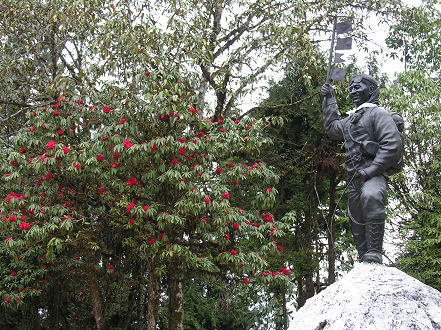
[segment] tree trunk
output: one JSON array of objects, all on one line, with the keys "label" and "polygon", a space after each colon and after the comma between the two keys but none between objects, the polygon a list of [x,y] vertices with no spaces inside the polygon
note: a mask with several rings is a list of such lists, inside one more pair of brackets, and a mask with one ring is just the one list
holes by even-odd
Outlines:
[{"label": "tree trunk", "polygon": [[[312,264],[313,262],[314,255],[313,243],[315,239],[315,233],[316,231],[314,227],[315,221],[316,212],[318,212],[318,206],[316,200],[314,187],[315,181],[311,178],[309,185],[309,208],[306,215],[305,224],[306,229],[305,240],[305,248],[311,253],[309,262]],[[305,300],[313,296],[315,292],[314,287],[314,280],[313,278],[314,274],[314,270],[311,269],[310,273],[305,276]]]},{"label": "tree trunk", "polygon": [[153,258],[148,259],[148,278],[149,282],[148,287],[148,291],[147,314],[148,323],[147,330],[155,330],[157,325],[159,322],[159,300],[161,292],[160,289],[160,278],[155,272],[155,257],[151,257]]},{"label": "tree trunk", "polygon": [[286,300],[286,285],[287,284],[283,283],[282,290],[282,299],[283,307],[282,305],[283,311],[283,329],[286,330],[288,329],[288,317],[286,305],[287,301]]},{"label": "tree trunk", "polygon": [[92,264],[89,264],[89,286],[91,302],[94,317],[96,324],[97,330],[105,329],[105,319],[103,315],[103,310],[99,290],[99,286],[98,286],[95,274],[95,269]]},{"label": "tree trunk", "polygon": [[305,303],[306,302],[306,298],[304,293],[303,282],[303,278],[300,276],[297,280],[297,300],[296,298],[297,304],[297,309],[301,308]]},{"label": "tree trunk", "polygon": [[329,223],[328,234],[328,285],[329,285],[335,282],[335,262],[336,258],[335,243],[335,225],[334,212],[336,205],[335,197],[336,193],[336,187],[337,183],[335,170],[334,172],[333,170],[330,178],[329,195],[328,225]]},{"label": "tree trunk", "polygon": [[184,330],[184,266],[182,258],[176,258],[170,262],[168,266],[169,284],[169,330]]}]

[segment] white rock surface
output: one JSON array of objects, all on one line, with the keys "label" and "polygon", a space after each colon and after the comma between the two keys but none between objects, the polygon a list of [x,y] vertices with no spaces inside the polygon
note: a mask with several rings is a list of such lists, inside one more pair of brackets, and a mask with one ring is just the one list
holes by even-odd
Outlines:
[{"label": "white rock surface", "polygon": [[321,329],[334,330],[349,329],[353,330],[370,329],[380,330],[399,329],[441,329],[441,293],[399,270],[394,268],[376,264],[360,263],[344,277],[307,301],[293,316],[290,322],[289,330],[317,330]]}]

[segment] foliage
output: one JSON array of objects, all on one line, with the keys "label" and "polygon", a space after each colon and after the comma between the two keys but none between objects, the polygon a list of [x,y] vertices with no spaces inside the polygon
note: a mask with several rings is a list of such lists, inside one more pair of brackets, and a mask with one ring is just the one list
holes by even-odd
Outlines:
[{"label": "foliage", "polygon": [[404,172],[393,178],[393,193],[398,202],[394,209],[394,214],[398,216],[395,226],[400,236],[400,255],[397,262],[405,271],[426,283],[440,290],[441,266],[441,223],[440,204],[441,199],[440,190],[441,174],[440,143],[440,130],[439,125],[441,118],[440,89],[438,80],[429,77],[421,71],[410,71],[398,75],[397,79],[393,85],[384,92],[386,104],[391,108],[400,112],[405,119],[405,147],[406,155]]},{"label": "foliage", "polygon": [[441,24],[439,6],[439,1],[425,0],[422,5],[408,8],[404,8],[396,23],[391,26],[389,35],[386,40],[387,46],[393,49],[402,51],[404,54],[404,60],[409,68],[416,70],[426,70],[439,73],[441,70],[441,55],[440,42]]}]

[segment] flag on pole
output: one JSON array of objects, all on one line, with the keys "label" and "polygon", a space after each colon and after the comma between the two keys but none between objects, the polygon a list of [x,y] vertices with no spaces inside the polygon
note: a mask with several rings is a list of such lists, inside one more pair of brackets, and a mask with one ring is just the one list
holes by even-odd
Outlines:
[{"label": "flag on pole", "polygon": [[344,81],[345,79],[346,72],[347,70],[343,68],[339,68],[335,67],[333,69],[332,67],[331,79],[334,80],[340,81]]},{"label": "flag on pole", "polygon": [[336,24],[336,32],[337,34],[341,34],[346,33],[352,31],[352,22],[350,21],[345,21]]},{"label": "flag on pole", "polygon": [[346,37],[348,38],[343,38],[337,39],[336,51],[337,50],[348,50],[352,49],[352,38],[350,37]]},{"label": "flag on pole", "polygon": [[[352,31],[352,22],[349,20],[341,22],[337,22],[337,16],[334,16],[334,23],[332,36],[331,41],[331,51],[329,57],[328,66],[328,70],[326,82],[327,84],[331,80],[344,81],[347,70],[343,68],[333,67],[332,64],[344,63],[344,59],[341,57],[345,54],[335,53],[334,57],[334,44],[336,35],[344,34]],[[338,38],[336,43],[335,50],[348,50],[352,49],[352,37],[345,37],[343,38]]]},{"label": "flag on pole", "polygon": [[341,63],[343,63],[345,61],[342,57],[344,56],[344,54],[336,53],[334,59],[334,64]]}]

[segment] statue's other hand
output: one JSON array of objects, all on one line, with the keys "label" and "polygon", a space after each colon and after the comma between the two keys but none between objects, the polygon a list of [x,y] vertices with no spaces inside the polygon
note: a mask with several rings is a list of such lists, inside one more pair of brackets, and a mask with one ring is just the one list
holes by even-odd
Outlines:
[{"label": "statue's other hand", "polygon": [[361,180],[363,182],[369,180],[369,176],[368,175],[366,172],[367,171],[361,170],[357,170],[356,174],[355,176]]},{"label": "statue's other hand", "polygon": [[334,89],[329,83],[325,83],[322,87],[320,93],[322,96],[323,97],[333,97],[334,95]]}]

